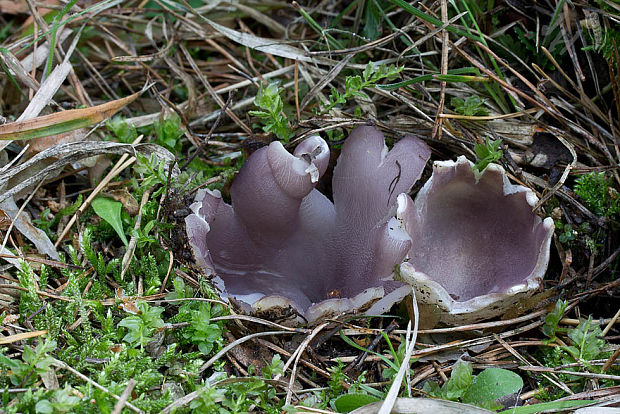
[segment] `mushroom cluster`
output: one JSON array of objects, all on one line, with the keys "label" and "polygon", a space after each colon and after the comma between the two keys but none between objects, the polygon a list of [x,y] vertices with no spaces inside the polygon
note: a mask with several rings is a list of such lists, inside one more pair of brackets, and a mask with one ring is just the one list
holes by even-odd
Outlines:
[{"label": "mushroom cluster", "polygon": [[431,151],[421,140],[411,136],[402,137],[389,151],[382,134],[375,127],[364,126],[356,128],[345,141],[333,173],[333,202],[314,188],[328,167],[329,147],[318,135],[306,139],[291,154],[277,141],[252,154],[241,169],[230,189],[232,205],[225,203],[218,191],[204,190],[199,193],[186,220],[187,233],[196,261],[207,274],[212,275],[222,290],[248,312],[283,317],[291,316],[310,323],[329,316],[356,311],[380,314],[405,297],[415,287],[423,301],[434,301],[443,311],[461,314],[474,311],[473,320],[490,317],[487,300],[476,299],[528,293],[536,287],[546,268],[553,222],[547,218],[543,223],[531,210],[535,197],[531,190],[509,184],[501,167],[491,166],[477,183],[465,158],[455,163],[436,163],[433,175],[413,202],[407,193],[421,175]]}]

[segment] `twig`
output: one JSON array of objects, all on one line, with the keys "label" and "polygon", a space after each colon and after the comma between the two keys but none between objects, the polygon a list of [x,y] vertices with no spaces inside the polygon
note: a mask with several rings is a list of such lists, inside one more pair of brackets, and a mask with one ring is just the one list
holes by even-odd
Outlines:
[{"label": "twig", "polygon": [[115,405],[114,410],[113,408],[112,414],[120,414],[127,402],[134,388],[137,383],[132,377],[128,383],[125,389],[121,395],[120,398]]},{"label": "twig", "polygon": [[607,325],[603,330],[602,332],[602,336],[608,335],[607,334],[616,322],[620,316],[620,307],[614,316],[613,316]]},{"label": "twig", "polygon": [[[294,360],[293,368],[292,368],[285,401],[285,405],[289,405],[291,402],[293,389],[298,363],[305,349],[315,336],[323,329],[331,323],[329,322],[320,325],[315,328],[304,340],[297,349],[291,356],[285,364],[283,368],[283,372],[285,372],[290,362]],[[279,379],[280,375],[273,379]]]},{"label": "twig", "polygon": [[601,374],[585,372],[577,372],[565,370],[557,370],[553,368],[546,367],[528,366],[521,366],[517,368],[525,371],[538,372],[546,372],[558,374],[564,374],[583,377],[590,378],[603,379],[615,381],[620,381],[620,376],[618,375]]},{"label": "twig", "polygon": [[[65,369],[91,385],[109,395],[118,401],[122,398],[118,396],[109,391],[107,388],[94,381],[65,363],[53,357],[54,363],[58,368]],[[128,408],[137,413],[143,413],[143,411],[129,402],[125,401],[124,405]]]},{"label": "twig", "polygon": [[[197,373],[202,373],[216,362],[222,356],[233,348],[240,344],[248,341],[256,337],[273,335],[292,334],[288,331],[270,331],[266,332],[260,332],[248,335],[244,337],[238,339],[228,345],[221,350],[204,364],[200,368]],[[210,320],[214,320],[214,318]]]},{"label": "twig", "polygon": [[[132,235],[127,247],[127,249],[123,257],[121,265],[121,272],[120,276],[121,280],[124,280],[124,276],[129,268],[132,259],[137,245],[137,236]],[[139,208],[137,217],[135,221],[134,230],[136,232],[140,231],[142,215],[142,210],[147,202],[150,195],[150,190],[146,190],[143,194]]]},{"label": "twig", "polygon": [[[493,334],[496,340],[507,350],[514,356],[522,362],[528,364],[529,367],[534,366],[521,355],[511,346],[505,341],[496,334]],[[553,375],[555,379],[553,379],[548,376],[543,374],[543,376],[549,381],[560,388],[565,392],[569,394],[574,394],[570,388],[560,380],[557,376]]]}]

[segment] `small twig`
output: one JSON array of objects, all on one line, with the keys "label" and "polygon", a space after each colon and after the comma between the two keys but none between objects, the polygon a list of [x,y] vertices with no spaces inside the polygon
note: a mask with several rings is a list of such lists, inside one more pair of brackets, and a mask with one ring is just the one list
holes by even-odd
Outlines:
[{"label": "small twig", "polygon": [[133,378],[131,378],[116,404],[111,414],[120,414],[127,402],[134,388],[137,383]]},{"label": "small twig", "polygon": [[603,330],[602,332],[602,336],[605,336],[609,332],[620,316],[620,307],[614,316],[613,316],[607,325]]},{"label": "small twig", "polygon": [[517,368],[525,371],[538,372],[545,372],[559,374],[564,374],[589,378],[604,379],[615,381],[620,381],[620,376],[618,375],[601,374],[586,372],[577,372],[565,370],[557,370],[553,368],[546,367],[528,366],[521,366]]},{"label": "small twig", "polygon": [[[216,362],[216,361],[233,348],[240,344],[248,341],[256,337],[273,335],[292,334],[288,331],[269,331],[267,332],[260,332],[248,335],[244,337],[238,339],[228,345],[221,350],[204,364],[202,365],[198,371],[198,373],[202,373]],[[214,320],[215,318],[210,319]]]},{"label": "small twig", "polygon": [[[58,368],[65,369],[91,385],[109,395],[118,401],[122,398],[118,396],[109,391],[107,388],[94,381],[85,375],[76,370],[65,363],[53,357],[54,363]],[[126,407],[137,413],[143,413],[143,411],[129,402],[126,401],[124,404]]]},{"label": "small twig", "polygon": [[11,254],[0,254],[0,258],[19,259],[47,265],[48,266],[63,269],[84,270],[84,268],[80,266],[72,265],[74,264],[65,263],[54,260],[45,259],[37,257],[29,256],[18,256]]},{"label": "small twig", "polygon": [[618,347],[605,363],[601,369],[601,372],[604,373],[612,366],[620,355],[620,347]]},{"label": "small twig", "polygon": [[[292,368],[285,401],[285,405],[289,405],[291,402],[293,390],[294,383],[296,376],[297,367],[300,359],[305,349],[316,335],[327,326],[331,323],[327,322],[316,327],[304,340],[297,349],[291,356],[287,361],[284,366],[282,372],[284,373],[292,361],[294,360],[293,368]],[[277,375],[274,379],[279,379],[280,375]]]},{"label": "small twig", "polygon": [[[128,244],[127,249],[123,257],[121,265],[121,272],[120,276],[121,280],[124,280],[124,276],[129,268],[132,259],[137,245],[137,236],[132,235]],[[147,202],[150,195],[150,190],[146,190],[143,194],[134,227],[134,231],[137,232],[140,230],[142,217],[142,210]]]},{"label": "small twig", "polygon": [[[493,334],[496,340],[508,351],[519,360],[524,363],[531,367],[533,365],[526,359],[520,354],[510,345],[496,334]],[[564,391],[569,394],[574,394],[570,388],[565,384],[555,375],[552,376],[556,379],[553,379],[548,376],[543,374],[546,379]]]},{"label": "small twig", "polygon": [[[446,89],[447,81],[441,81],[440,86],[440,99],[436,114],[435,120],[432,132],[432,136],[439,140],[442,138],[443,127],[442,129],[444,118],[440,117],[444,110]],[[442,33],[441,75],[447,75],[448,69],[448,59],[449,37],[448,31],[444,29]],[[441,0],[441,18],[444,24],[447,24],[448,19],[447,4],[447,0]]]}]

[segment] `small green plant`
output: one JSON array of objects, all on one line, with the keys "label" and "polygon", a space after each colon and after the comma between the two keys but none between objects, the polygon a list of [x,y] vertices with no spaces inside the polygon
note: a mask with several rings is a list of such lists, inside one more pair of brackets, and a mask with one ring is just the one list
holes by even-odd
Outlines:
[{"label": "small green plant", "polygon": [[352,381],[344,371],[345,367],[344,363],[338,358],[336,365],[327,369],[330,373],[330,378],[328,384],[331,394],[335,396],[340,395],[345,389],[345,385]]},{"label": "small green plant", "polygon": [[555,225],[556,228],[559,232],[559,237],[558,235],[559,241],[563,244],[569,244],[575,240],[578,233],[573,227],[572,225],[568,223],[556,222]]},{"label": "small green plant", "polygon": [[199,389],[198,397],[190,403],[190,409],[194,410],[193,412],[202,414],[219,413],[229,413],[230,411],[221,406],[220,403],[226,399],[226,390],[222,388],[218,388],[207,385]]},{"label": "small green plant", "polygon": [[182,145],[182,141],[181,139],[184,135],[184,129],[178,115],[174,114],[154,122],[154,129],[156,137],[156,143],[168,149],[175,154],[181,153]]},{"label": "small green plant", "polygon": [[72,391],[71,387],[67,386],[64,389],[60,389],[53,393],[53,397],[49,399],[45,398],[40,399],[36,404],[36,412],[44,414],[69,413],[73,412],[76,407],[80,402],[80,398],[74,395],[71,395]]},{"label": "small green plant", "polygon": [[[604,351],[605,341],[601,338],[602,334],[600,326],[589,318],[581,321],[576,327],[568,329],[564,328],[558,328],[556,322],[566,302],[559,301],[556,305],[556,309],[546,318],[543,332],[552,339],[548,342],[557,343],[557,346],[542,349],[544,365],[551,367],[564,366],[563,370],[576,372],[581,371],[600,373],[600,366],[594,365],[591,361],[607,357],[608,353]],[[568,374],[558,374],[563,380],[571,383],[576,389],[580,389],[586,379]],[[559,343],[555,337],[560,333],[567,336],[568,340]]]},{"label": "small green plant", "polygon": [[159,188],[153,192],[152,197],[157,197],[165,192],[168,179],[165,161],[160,159],[154,153],[149,157],[137,153],[137,161],[134,167],[134,171],[141,176],[142,180],[139,184],[135,181],[135,188],[140,189],[139,193],[144,191],[149,188],[154,187],[159,185]]},{"label": "small green plant", "polygon": [[107,264],[102,252],[97,253],[93,248],[93,234],[91,228],[87,226],[82,235],[82,241],[81,246],[84,254],[100,278],[105,278],[108,274],[113,273],[115,268],[119,265],[119,260],[110,260]]},{"label": "small green plant", "polygon": [[220,325],[210,322],[212,311],[210,303],[200,302],[197,310],[191,310],[192,315],[189,329],[184,330],[183,335],[188,340],[197,345],[199,350],[205,355],[209,355],[217,344],[221,345],[222,339],[222,330]]},{"label": "small green plant", "polygon": [[470,363],[462,361],[457,361],[452,368],[450,379],[447,381],[440,387],[438,383],[430,381],[424,384],[424,390],[430,395],[438,398],[455,401],[462,397],[471,384],[473,377],[473,369]]},{"label": "small green plant", "polygon": [[607,217],[612,220],[617,220],[620,215],[620,195],[612,186],[612,179],[606,177],[604,172],[586,174],[576,179],[576,183],[574,189],[575,193],[579,196],[594,213],[600,216]]},{"label": "small green plant", "polygon": [[[528,61],[532,61],[544,69],[549,70],[553,70],[554,66],[544,53],[538,53],[538,46],[535,31],[528,31],[519,25],[515,25],[503,34],[497,37],[497,40],[508,50],[512,52],[521,59]],[[558,63],[561,65],[567,52],[563,46],[561,32],[558,25],[556,24],[551,27],[547,27],[545,30],[543,45],[549,50],[551,54]],[[513,56],[507,55],[510,60]]]},{"label": "small green plant", "polygon": [[124,232],[122,220],[122,203],[107,197],[97,197],[92,203],[91,205],[96,214],[102,219],[112,226],[112,227],[126,246],[129,244]]},{"label": "small green plant", "polygon": [[281,358],[279,354],[275,354],[272,358],[272,362],[264,366],[262,370],[263,377],[267,379],[272,379],[279,375],[282,375],[284,372],[284,363]]},{"label": "small green plant", "polygon": [[486,102],[476,95],[472,95],[464,99],[457,97],[453,97],[450,102],[453,107],[455,112],[462,115],[469,116],[482,116],[490,114],[488,110],[484,105]]},{"label": "small green plant", "polygon": [[118,323],[118,326],[126,328],[127,332],[123,338],[123,340],[134,345],[138,345],[142,348],[150,341],[155,330],[162,327],[164,323],[161,316],[164,310],[162,307],[152,307],[143,301],[138,301],[136,305],[139,313],[135,315],[127,316]]},{"label": "small green plant", "polygon": [[281,90],[278,83],[274,82],[265,85],[261,85],[254,100],[254,104],[262,110],[249,111],[250,115],[258,117],[265,125],[261,128],[266,132],[273,132],[277,138],[285,142],[289,141],[293,134],[289,125],[287,116],[284,112],[284,107],[282,97],[280,96]]},{"label": "small green plant", "polygon": [[[115,137],[119,141],[123,143],[132,143],[136,139],[138,135],[136,129],[133,124],[126,121],[123,117],[119,116],[115,116],[107,121],[106,125],[108,129]],[[112,139],[109,136],[108,139]]]},{"label": "small green plant", "polygon": [[562,349],[568,353],[576,362],[580,362],[585,364],[589,361],[596,359],[601,355],[605,341],[601,339],[602,333],[599,324],[593,322],[590,317],[586,320],[582,320],[577,327],[568,331],[568,336],[571,341],[571,345],[567,346],[562,346]]},{"label": "small green plant", "polygon": [[8,357],[4,355],[4,351],[0,349],[0,368],[8,377],[12,385],[18,387],[25,387],[34,384],[39,378],[39,376],[49,371],[50,367],[54,362],[54,358],[47,355],[56,349],[56,341],[48,339],[44,341],[42,339],[34,349],[29,346],[25,346],[22,355],[22,360]]},{"label": "small green plant", "polygon": [[485,143],[476,143],[474,146],[474,151],[476,155],[476,161],[473,167],[474,174],[478,178],[482,175],[484,171],[489,164],[499,160],[503,156],[503,152],[501,148],[502,141],[499,139],[490,141],[487,136]]},{"label": "small green plant", "polygon": [[[345,366],[340,360],[337,360],[337,364],[329,369],[330,375],[330,379],[328,382],[329,391],[320,396],[320,401],[329,402],[330,407],[338,412],[348,412],[369,403],[381,400],[385,396],[382,392],[364,385],[366,372],[362,372],[355,380],[351,378],[344,372]],[[345,393],[345,385],[348,385],[348,389]]]},{"label": "small green plant", "polygon": [[554,310],[548,314],[545,318],[545,322],[542,328],[543,333],[552,340],[555,340],[559,322],[563,316],[567,306],[569,302],[561,300],[557,300]]},{"label": "small green plant", "polygon": [[370,98],[363,90],[368,88],[372,88],[376,87],[379,81],[384,80],[390,81],[396,79],[404,67],[398,67],[391,65],[375,65],[370,61],[365,68],[361,77],[360,75],[346,76],[345,81],[345,89],[344,93],[340,93],[337,89],[332,88],[330,96],[330,103],[327,107],[323,109],[323,113],[328,112],[336,106],[346,104],[348,100],[356,96],[369,100]]},{"label": "small green plant", "polygon": [[431,396],[453,401],[460,401],[467,404],[471,404],[490,409],[497,410],[504,407],[496,401],[505,396],[518,392],[523,386],[523,382],[520,376],[508,370],[497,368],[488,368],[474,377],[471,363],[460,360],[452,367],[451,378],[440,387],[437,383],[430,381],[424,385],[424,390]]}]

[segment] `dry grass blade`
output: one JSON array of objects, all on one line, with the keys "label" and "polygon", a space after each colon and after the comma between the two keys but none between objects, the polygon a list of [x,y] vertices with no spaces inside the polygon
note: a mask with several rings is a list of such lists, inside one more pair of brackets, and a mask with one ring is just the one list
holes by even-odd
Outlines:
[{"label": "dry grass blade", "polygon": [[[414,351],[417,339],[419,318],[418,307],[414,288],[412,289],[412,302],[414,321],[413,331],[411,331],[411,321],[409,321],[407,328],[407,333],[406,337],[407,343],[405,355],[403,356],[403,360],[396,376],[377,414],[387,414],[391,413],[397,401],[402,382],[405,376],[409,377],[410,361]],[[408,389],[410,389],[409,383],[408,385]]]},{"label": "dry grass blade", "polygon": [[326,60],[323,58],[318,58],[307,56],[303,50],[287,44],[282,41],[275,39],[270,39],[264,38],[247,33],[242,33],[219,24],[205,17],[192,8],[185,0],[180,1],[202,20],[208,24],[215,30],[231,40],[249,48],[268,54],[306,62],[313,62],[318,63]]},{"label": "dry grass blade", "polygon": [[28,332],[11,335],[4,337],[0,337],[0,345],[5,345],[20,341],[37,337],[47,334],[48,330],[41,330],[39,331]]},{"label": "dry grass blade", "polygon": [[65,80],[71,70],[71,64],[67,62],[63,62],[55,68],[45,81],[41,84],[40,88],[35,95],[28,106],[16,121],[17,122],[24,121],[36,117],[46,105],[48,105],[57,91]]}]

